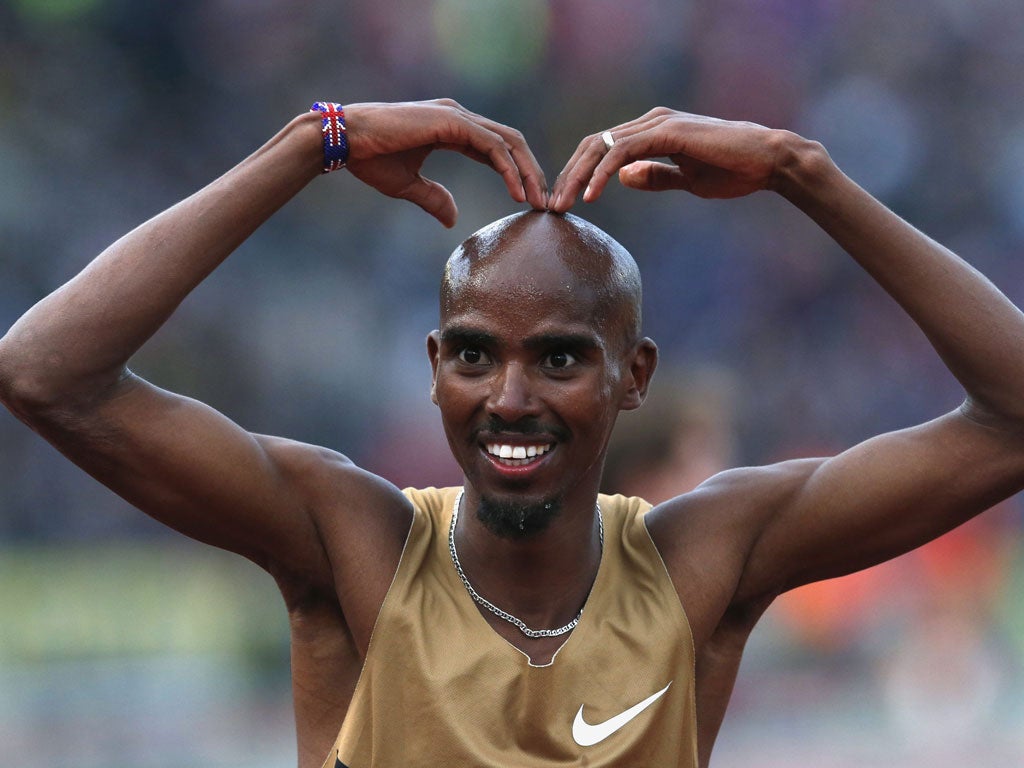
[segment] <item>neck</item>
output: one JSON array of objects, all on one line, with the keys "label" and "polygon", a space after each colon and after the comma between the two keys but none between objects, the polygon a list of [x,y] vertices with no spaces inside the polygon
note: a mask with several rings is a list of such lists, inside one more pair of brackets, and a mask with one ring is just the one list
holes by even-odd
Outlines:
[{"label": "neck", "polygon": [[522,538],[502,538],[490,531],[477,517],[479,498],[468,484],[462,499],[454,535],[457,554],[464,574],[476,591],[498,608],[520,618],[532,629],[550,629],[563,626],[577,616],[592,586],[601,560],[601,543],[595,492],[587,507],[566,503],[557,518],[541,532]]}]

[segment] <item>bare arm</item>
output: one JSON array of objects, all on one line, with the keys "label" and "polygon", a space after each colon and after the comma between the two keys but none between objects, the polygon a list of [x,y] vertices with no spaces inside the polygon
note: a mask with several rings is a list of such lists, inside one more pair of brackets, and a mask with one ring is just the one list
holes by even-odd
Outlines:
[{"label": "bare arm", "polygon": [[[322,150],[319,112],[298,116],[260,150],[211,184],[118,240],[68,283],[30,309],[0,341],[0,398],[12,411],[90,473],[148,513],[191,536],[243,554],[279,573],[285,571],[323,582],[331,574],[322,543],[334,521],[314,517],[326,496],[343,500],[360,511],[373,505],[400,514],[398,492],[328,451],[250,434],[203,404],[160,390],[131,374],[125,366],[131,355],[161,326],[182,300],[261,224],[321,172]],[[446,101],[399,105],[363,104],[347,106],[350,173],[388,195],[413,201],[447,225],[455,223],[456,207],[447,189],[420,176],[421,164],[433,149],[453,149],[494,168],[514,199],[544,206],[543,176],[520,134]]]},{"label": "bare arm", "polygon": [[[734,503],[736,552],[733,602],[752,601],[811,580],[850,572],[920,545],[1024,487],[1024,403],[1019,384],[1024,374],[1024,317],[1002,293],[964,261],[900,219],[846,177],[820,146],[790,133],[659,109],[612,130],[616,145],[607,153],[598,134],[582,142],[555,185],[551,208],[565,211],[583,189],[585,201],[596,199],[615,172],[626,186],[649,190],[683,189],[703,197],[734,197],[765,189],[776,191],[805,212],[842,246],[912,317],[968,393],[960,409],[912,429],[879,436],[830,459],[798,462],[772,469],[734,472],[712,481],[705,493],[718,500],[764,498],[772,501]],[[670,503],[662,517],[670,518],[683,505]],[[668,156],[670,163],[649,160]]]}]

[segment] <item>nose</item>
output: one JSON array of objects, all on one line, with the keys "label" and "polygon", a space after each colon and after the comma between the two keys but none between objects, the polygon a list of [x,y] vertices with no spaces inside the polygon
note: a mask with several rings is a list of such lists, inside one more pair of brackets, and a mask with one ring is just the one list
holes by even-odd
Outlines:
[{"label": "nose", "polygon": [[503,366],[495,376],[487,404],[488,413],[499,417],[508,424],[525,417],[538,415],[539,401],[534,392],[528,372],[519,363],[510,363]]}]

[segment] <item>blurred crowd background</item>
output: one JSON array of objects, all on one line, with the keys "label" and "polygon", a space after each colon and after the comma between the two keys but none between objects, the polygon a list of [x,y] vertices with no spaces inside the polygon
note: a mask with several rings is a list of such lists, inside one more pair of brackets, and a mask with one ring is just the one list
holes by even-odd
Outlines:
[{"label": "blurred crowd background", "polygon": [[[1024,8],[1017,0],[551,0],[0,0],[0,332],[117,237],[231,167],[312,101],[406,100],[447,96],[524,132],[551,181],[580,139],[660,105],[791,129],[823,142],[847,173],[891,207],[988,274],[1018,305],[1024,301]],[[0,765],[24,768],[72,763],[79,768],[278,767],[294,763],[285,616],[271,581],[253,566],[165,531],[78,471],[5,411],[0,414]],[[962,393],[917,331],[870,281],[807,220],[769,193],[727,203],[631,192],[612,184],[598,203],[575,208],[633,251],[646,277],[645,324],[664,355],[650,404],[622,420],[609,463],[609,483],[655,500],[683,491],[723,467],[835,452],[877,432],[908,426],[958,406]],[[342,172],[317,181],[245,244],[133,361],[133,369],[160,385],[205,400],[247,428],[331,446],[402,486],[458,483],[429,395],[424,336],[435,326],[438,273],[449,251],[474,229],[517,209],[494,172],[461,157],[434,155],[425,171],[451,188],[461,209],[458,225],[449,232],[417,208],[370,192]],[[1024,545],[1020,499],[1015,498],[933,545],[875,570],[797,591],[772,607],[751,641],[713,764],[720,767],[1009,766],[1024,763]]]}]

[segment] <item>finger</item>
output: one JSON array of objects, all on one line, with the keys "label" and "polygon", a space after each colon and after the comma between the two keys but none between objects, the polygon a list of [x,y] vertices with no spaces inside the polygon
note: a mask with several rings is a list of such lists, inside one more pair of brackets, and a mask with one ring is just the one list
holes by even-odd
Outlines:
[{"label": "finger", "polygon": [[463,116],[461,123],[462,136],[456,131],[454,136],[441,139],[446,145],[461,144],[475,150],[476,154],[464,153],[475,160],[483,156],[484,162],[501,175],[512,198],[518,202],[525,202],[527,197],[523,179],[520,174],[519,168],[502,136]]},{"label": "finger", "polygon": [[595,165],[588,180],[582,196],[583,201],[588,203],[596,201],[600,197],[610,178],[622,168],[636,161],[645,159],[650,156],[643,152],[635,154],[631,152],[627,137],[617,139],[614,144]]},{"label": "finger", "polygon": [[405,189],[394,196],[415,203],[437,219],[447,228],[453,227],[456,222],[458,211],[453,196],[443,185],[418,175]]},{"label": "finger", "polygon": [[659,191],[671,189],[689,189],[688,178],[677,165],[651,161],[635,161],[619,169],[618,174],[620,182],[625,186],[635,189],[650,191]]},{"label": "finger", "polygon": [[451,151],[456,152],[481,164],[491,166],[490,158],[485,154],[472,147],[463,144],[441,143],[434,146],[434,149]]},{"label": "finger", "polygon": [[535,210],[546,210],[548,205],[548,187],[544,173],[528,145],[524,142],[521,146],[512,145],[511,150],[512,155],[515,160],[520,172],[521,181],[526,194],[526,199]]},{"label": "finger", "polygon": [[[581,142],[573,156],[566,165],[559,177],[552,195],[551,209],[558,212],[564,212],[569,209],[583,190],[584,201],[590,202],[597,198],[607,181],[607,177],[616,172],[618,168],[632,161],[646,157],[646,155],[638,155],[634,156],[623,154],[622,146],[635,135],[647,129],[650,119],[635,121],[589,137]],[[606,176],[600,180],[595,194],[590,194],[594,185],[594,174],[603,163]],[[610,150],[603,139],[605,133],[611,133],[614,143]],[[620,164],[613,167],[606,164],[610,155]]]},{"label": "finger", "polygon": [[584,139],[578,146],[576,150],[559,175],[549,203],[551,210],[561,213],[567,211],[587,184],[594,169],[608,151],[600,135],[595,134]]},{"label": "finger", "polygon": [[[636,122],[631,126],[614,135],[614,144],[604,154],[593,168],[583,193],[583,201],[592,203],[599,198],[610,178],[632,163],[666,155],[671,153],[672,138],[666,132],[664,124],[671,115],[661,114],[660,108],[651,112],[644,120]],[[655,173],[662,173],[656,169]]]},{"label": "finger", "polygon": [[480,116],[476,116],[485,127],[502,136],[519,172],[520,177],[526,196],[526,200],[536,209],[546,209],[548,201],[548,188],[545,175],[522,133],[515,129]]},{"label": "finger", "polygon": [[[525,198],[535,209],[546,210],[548,194],[544,175],[529,149],[525,150],[528,155],[528,161],[521,160],[517,157],[519,150],[514,147],[509,147],[510,153],[519,169],[520,181],[525,193]],[[482,164],[492,166],[491,158],[487,155],[473,147],[465,144],[442,143],[435,146],[436,149],[454,151]]]},{"label": "finger", "polygon": [[[602,137],[604,131],[587,137],[581,141],[557,178],[551,194],[551,209],[564,212],[573,204],[579,193],[589,185],[594,170],[608,152]],[[632,137],[657,126],[666,119],[679,113],[663,107],[657,107],[634,119],[609,129],[616,144],[625,139]]]}]

